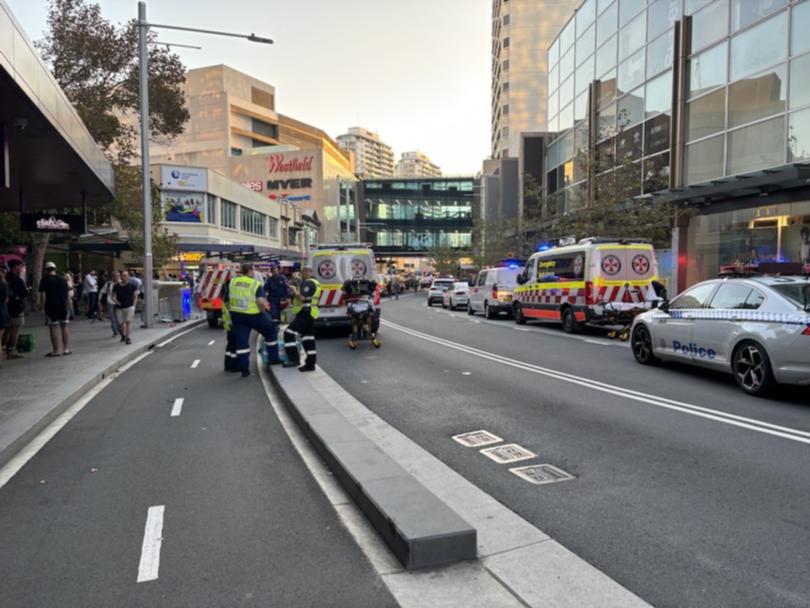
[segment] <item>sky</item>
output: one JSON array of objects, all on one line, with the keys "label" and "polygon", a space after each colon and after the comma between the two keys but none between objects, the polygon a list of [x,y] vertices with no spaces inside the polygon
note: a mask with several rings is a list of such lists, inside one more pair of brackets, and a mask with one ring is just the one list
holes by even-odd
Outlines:
[{"label": "sky", "polygon": [[[225,0],[151,0],[147,2],[147,17],[150,22],[255,34],[272,38],[276,44],[268,46],[235,39],[163,30],[158,34],[162,41],[202,46],[203,50],[175,49],[188,68],[224,63],[276,86],[276,110],[322,129],[334,137],[355,125],[376,131],[397,155],[417,148],[428,154],[447,174],[473,174],[480,170],[482,160],[490,154],[490,0]],[[6,0],[31,40],[41,39],[46,26],[47,0]],[[97,0],[106,19],[119,23],[137,16],[137,0]]]}]

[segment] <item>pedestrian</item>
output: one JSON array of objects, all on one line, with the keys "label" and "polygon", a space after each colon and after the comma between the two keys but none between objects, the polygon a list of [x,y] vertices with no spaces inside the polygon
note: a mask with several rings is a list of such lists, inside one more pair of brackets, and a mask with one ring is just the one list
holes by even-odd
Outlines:
[{"label": "pedestrian", "polygon": [[135,305],[137,297],[137,288],[136,284],[130,281],[130,277],[127,270],[123,270],[120,275],[120,282],[113,287],[116,304],[116,312],[119,328],[121,335],[121,341],[127,344],[131,344],[131,326],[135,313]]},{"label": "pedestrian", "polygon": [[278,265],[271,266],[271,275],[267,280],[265,284],[265,292],[270,305],[270,316],[277,324],[280,323],[282,308],[290,298],[289,290],[286,278],[280,274]]},{"label": "pedestrian", "polygon": [[398,277],[394,276],[392,280],[392,287],[395,299],[395,300],[399,300],[400,291],[401,287]]},{"label": "pedestrian", "polygon": [[280,362],[277,343],[278,328],[276,324],[266,313],[269,309],[269,304],[265,296],[262,283],[254,277],[253,265],[249,263],[243,263],[240,268],[241,274],[230,281],[228,288],[228,303],[235,343],[238,365],[242,377],[249,377],[250,345],[250,336],[251,330],[255,330],[262,334],[266,342],[266,350],[269,362],[275,364]]},{"label": "pedestrian", "polygon": [[83,283],[83,288],[87,298],[87,308],[86,315],[89,319],[96,320],[98,317],[98,281],[95,269],[91,269],[89,273],[86,274]]},{"label": "pedestrian", "polygon": [[294,289],[293,294],[294,298],[292,309],[294,319],[286,329],[284,333],[284,345],[288,360],[283,367],[296,367],[301,362],[296,340],[300,337],[306,356],[305,363],[298,371],[307,372],[315,370],[317,352],[314,334],[314,322],[319,317],[318,303],[321,289],[318,281],[313,278],[312,268],[307,266],[302,269],[302,277],[300,288]]},{"label": "pedestrian", "polygon": [[101,299],[106,309],[110,319],[111,328],[113,337],[117,336],[121,333],[117,317],[115,305],[116,301],[115,298],[114,287],[121,282],[121,273],[118,271],[114,271],[109,280],[103,285]]},{"label": "pedestrian", "polygon": [[73,294],[72,298],[73,304],[73,313],[74,317],[78,317],[80,313],[81,304],[83,296],[83,278],[81,273],[77,271],[71,274],[71,281],[73,285]]},{"label": "pedestrian", "polygon": [[[61,277],[57,274],[55,262],[46,262],[45,267],[45,276],[41,279],[38,289],[40,301],[40,308],[44,313],[49,330],[52,349],[46,356],[53,357],[72,354],[69,345],[69,310],[72,304],[69,284],[66,277]],[[60,332],[61,334],[61,353],[60,350]]]},{"label": "pedestrian", "polygon": [[10,326],[4,337],[6,355],[7,359],[18,359],[23,357],[17,351],[16,347],[20,328],[24,325],[25,314],[25,300],[30,293],[23,278],[24,267],[20,260],[13,259],[9,263],[9,271],[6,275],[9,291],[9,298],[8,309],[10,317]]},{"label": "pedestrian", "polygon": [[142,279],[133,271],[130,275],[129,280],[136,288],[136,309],[139,302],[141,306],[140,312],[141,328],[146,328],[146,321],[145,317],[146,311],[143,303],[144,291]]},{"label": "pedestrian", "polygon": [[[0,344],[6,332],[10,327],[11,322],[7,304],[9,300],[9,286],[5,279],[7,271],[6,266],[0,266]],[[0,367],[2,367],[5,357],[4,350],[0,347]]]}]

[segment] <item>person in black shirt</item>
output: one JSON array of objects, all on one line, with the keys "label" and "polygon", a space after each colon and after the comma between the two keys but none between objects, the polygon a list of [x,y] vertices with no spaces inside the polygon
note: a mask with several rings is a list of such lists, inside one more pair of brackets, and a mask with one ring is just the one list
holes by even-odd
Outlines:
[{"label": "person in black shirt", "polygon": [[8,359],[17,359],[23,356],[16,351],[17,341],[20,327],[24,324],[25,300],[30,294],[22,275],[23,267],[21,260],[13,259],[9,263],[9,271],[6,276],[9,290],[9,296],[8,309],[10,317],[10,326],[4,337],[4,345]]},{"label": "person in black shirt", "polygon": [[135,304],[138,291],[138,287],[135,283],[130,281],[129,273],[126,269],[121,272],[121,282],[114,286],[113,290],[117,317],[121,334],[121,341],[131,345],[131,324],[134,318],[135,310]]},{"label": "person in black shirt", "polygon": [[[69,303],[67,279],[56,275],[56,265],[52,262],[46,262],[45,267],[45,274],[40,283],[39,288],[41,309],[44,311],[49,328],[52,345],[52,351],[45,356],[52,357],[72,354],[69,348],[69,324],[68,309]],[[60,327],[62,342],[62,352],[59,351]]]}]

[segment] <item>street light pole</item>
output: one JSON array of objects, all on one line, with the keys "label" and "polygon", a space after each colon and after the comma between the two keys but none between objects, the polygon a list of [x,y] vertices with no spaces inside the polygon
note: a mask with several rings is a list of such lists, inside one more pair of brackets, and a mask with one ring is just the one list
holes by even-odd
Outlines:
[{"label": "street light pole", "polygon": [[146,17],[146,2],[138,1],[139,64],[139,90],[140,106],[143,204],[144,226],[144,276],[143,280],[145,325],[150,328],[154,325],[155,312],[153,309],[153,270],[151,186],[149,152],[149,134],[148,55],[148,32],[150,28],[157,28],[241,38],[255,43],[274,44],[272,39],[258,36],[252,33],[248,35],[235,33],[162,24],[149,24]]}]

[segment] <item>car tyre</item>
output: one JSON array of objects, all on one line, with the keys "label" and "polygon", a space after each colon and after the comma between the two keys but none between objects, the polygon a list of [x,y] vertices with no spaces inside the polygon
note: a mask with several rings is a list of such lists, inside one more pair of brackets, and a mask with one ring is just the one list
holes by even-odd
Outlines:
[{"label": "car tyre", "polygon": [[739,344],[735,350],[732,359],[732,369],[734,377],[739,387],[745,392],[751,395],[760,396],[767,394],[773,387],[775,383],[770,360],[764,347],[756,341],[747,340]]},{"label": "car tyre", "polygon": [[580,326],[576,319],[575,315],[573,310],[569,307],[564,310],[562,314],[562,322],[563,330],[567,333],[571,334],[576,333],[580,330]]},{"label": "car tyre", "polygon": [[488,302],[485,302],[484,307],[484,314],[485,318],[491,320],[495,318],[496,314],[489,305]]},{"label": "car tyre", "polygon": [[639,325],[632,331],[631,344],[632,352],[637,362],[643,365],[655,365],[661,362],[654,354],[653,347],[652,338],[648,328],[644,325]]},{"label": "car tyre", "polygon": [[527,320],[522,310],[522,308],[518,303],[514,307],[513,319],[516,324],[521,325],[526,325]]}]

